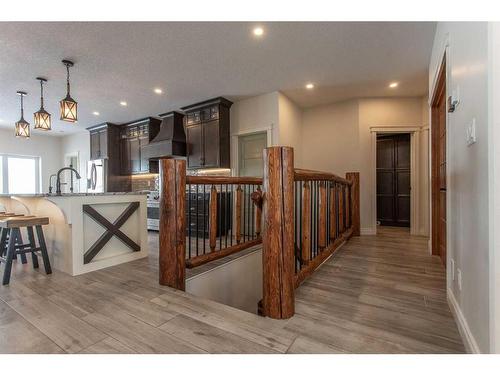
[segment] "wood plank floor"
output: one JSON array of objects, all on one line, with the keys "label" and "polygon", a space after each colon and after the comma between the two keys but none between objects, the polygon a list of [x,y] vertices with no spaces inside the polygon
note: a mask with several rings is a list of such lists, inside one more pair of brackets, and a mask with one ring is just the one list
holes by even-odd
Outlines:
[{"label": "wood plank floor", "polygon": [[353,238],[296,290],[296,315],[288,320],[280,321],[264,318],[211,301],[157,285],[157,236],[152,234],[150,240],[150,257],[76,277],[59,272],[47,276],[41,271],[33,271],[30,265],[15,264],[10,286],[0,286],[0,353],[464,353],[464,348],[446,301],[444,270],[437,259],[428,255],[426,249],[427,238],[410,236],[405,229],[381,228],[379,235]]}]

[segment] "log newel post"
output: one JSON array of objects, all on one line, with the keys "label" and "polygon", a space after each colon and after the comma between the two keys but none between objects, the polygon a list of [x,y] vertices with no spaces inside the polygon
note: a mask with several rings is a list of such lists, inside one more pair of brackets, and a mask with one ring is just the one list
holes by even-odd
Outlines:
[{"label": "log newel post", "polygon": [[351,217],[352,235],[356,236],[360,236],[360,176],[359,172],[347,172],[346,175],[346,179],[353,182],[350,188],[350,203]]},{"label": "log newel post", "polygon": [[294,170],[293,147],[271,147],[264,150],[263,204],[263,223],[262,234],[263,248],[262,252],[263,262],[263,301],[262,305],[265,316],[276,319],[286,319],[294,316],[294,224],[292,219],[294,215]]},{"label": "log newel post", "polygon": [[160,198],[159,251],[159,284],[185,291],[185,270],[186,236],[185,201],[186,189],[186,161],[175,159],[160,159]]}]

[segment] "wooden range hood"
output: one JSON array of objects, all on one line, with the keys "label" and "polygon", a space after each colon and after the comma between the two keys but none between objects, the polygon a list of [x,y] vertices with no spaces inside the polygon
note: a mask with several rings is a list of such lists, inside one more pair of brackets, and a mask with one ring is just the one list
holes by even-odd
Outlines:
[{"label": "wooden range hood", "polygon": [[154,159],[181,157],[186,157],[187,153],[186,138],[183,123],[183,119],[184,115],[175,111],[170,112],[159,115],[162,119],[160,129],[156,137],[147,145],[142,148],[142,152],[145,158],[156,160]]}]

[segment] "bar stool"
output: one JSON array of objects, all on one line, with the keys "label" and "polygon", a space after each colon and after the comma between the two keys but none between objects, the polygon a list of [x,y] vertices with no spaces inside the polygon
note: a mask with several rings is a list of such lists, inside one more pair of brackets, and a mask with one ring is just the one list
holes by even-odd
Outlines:
[{"label": "bar stool", "polygon": [[[12,216],[10,217],[0,217],[0,227],[2,231],[0,239],[0,250],[1,254],[0,261],[5,263],[5,268],[3,276],[3,285],[9,285],[12,265],[12,262],[15,256],[31,253],[34,268],[39,268],[37,252],[41,253],[44,265],[45,271],[48,275],[52,273],[46,245],[42,226],[49,224],[49,217],[21,216]],[[20,229],[24,227],[27,230],[29,242],[23,244]],[[35,228],[38,239],[39,246],[37,248],[33,228]]]},{"label": "bar stool", "polygon": [[[8,230],[4,230],[0,227],[0,256],[3,256],[6,250],[6,245],[9,238],[9,234],[8,236],[9,231]],[[5,212],[4,211],[0,212],[0,220],[3,219],[11,217],[32,217],[31,215],[26,216],[23,214],[18,214],[9,212]],[[27,262],[26,253],[25,255],[24,253],[20,255],[21,257],[22,264],[26,264]],[[22,237],[20,237],[19,240],[22,244]],[[17,261],[17,255],[16,253],[15,258]]]}]

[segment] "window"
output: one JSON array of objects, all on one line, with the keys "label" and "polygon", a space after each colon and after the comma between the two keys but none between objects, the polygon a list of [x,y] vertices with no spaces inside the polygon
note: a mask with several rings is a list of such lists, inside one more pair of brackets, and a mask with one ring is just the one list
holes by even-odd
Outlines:
[{"label": "window", "polygon": [[0,193],[9,194],[32,194],[40,192],[40,158],[38,157],[13,155],[0,154]]}]

